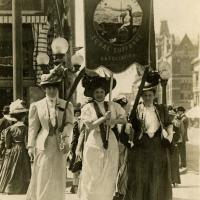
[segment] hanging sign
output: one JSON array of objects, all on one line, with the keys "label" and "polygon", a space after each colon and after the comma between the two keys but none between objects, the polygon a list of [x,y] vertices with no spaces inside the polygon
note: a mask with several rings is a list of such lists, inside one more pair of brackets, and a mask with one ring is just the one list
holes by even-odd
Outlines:
[{"label": "hanging sign", "polygon": [[[86,64],[89,69],[94,69],[101,65],[105,66],[112,71],[116,73],[122,72],[135,62],[139,63],[143,65],[148,65],[148,53],[149,31],[149,19],[150,13],[153,15],[150,11],[150,0],[85,0],[85,29],[86,51]],[[155,48],[154,32],[153,21],[152,19],[151,36],[151,42],[154,42],[151,44],[152,52],[152,61],[155,57]],[[154,66],[155,61],[151,62]]]}]

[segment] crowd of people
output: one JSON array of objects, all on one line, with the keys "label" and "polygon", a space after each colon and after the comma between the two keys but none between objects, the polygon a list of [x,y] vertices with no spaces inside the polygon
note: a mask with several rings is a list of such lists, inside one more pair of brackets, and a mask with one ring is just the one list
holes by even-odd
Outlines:
[{"label": "crowd of people", "polygon": [[[40,84],[46,95],[43,99],[31,104],[30,109],[26,108],[24,101],[18,99],[2,110],[4,115],[0,122],[1,139],[0,144],[1,165],[0,170],[0,192],[8,194],[26,194],[26,200],[65,200],[66,168],[72,171],[74,176],[71,192],[78,193],[80,200],[172,200],[172,188],[181,183],[180,176],[180,166],[182,171],[186,170],[186,148],[188,121],[183,107],[174,108],[154,103],[156,92],[157,83],[145,83],[142,93],[142,100],[138,105],[131,118],[125,110],[128,101],[125,96],[120,95],[111,102],[106,101],[106,97],[110,90],[110,79],[98,76],[91,77],[87,75],[83,76],[82,84],[84,88],[84,95],[90,99],[84,106],[76,105],[59,98],[59,90],[61,83],[62,68],[57,68],[46,74],[42,75]],[[114,78],[113,90],[117,83]]]}]

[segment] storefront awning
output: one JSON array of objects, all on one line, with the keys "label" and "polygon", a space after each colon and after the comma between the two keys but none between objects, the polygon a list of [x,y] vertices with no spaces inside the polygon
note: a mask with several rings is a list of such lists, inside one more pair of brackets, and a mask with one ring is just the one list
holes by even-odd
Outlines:
[{"label": "storefront awning", "polygon": [[[47,16],[22,16],[22,23],[30,23],[34,24],[41,23],[46,23],[47,21]],[[12,23],[12,16],[4,15],[5,16],[0,16],[0,24],[3,24]]]}]

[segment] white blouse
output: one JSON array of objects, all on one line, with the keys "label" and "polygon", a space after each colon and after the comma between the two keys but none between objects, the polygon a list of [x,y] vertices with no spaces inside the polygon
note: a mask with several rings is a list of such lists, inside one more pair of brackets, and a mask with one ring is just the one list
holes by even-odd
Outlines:
[{"label": "white blouse", "polygon": [[[81,117],[81,118],[86,125],[88,125],[93,122],[97,120],[98,118],[95,111],[93,103],[88,103],[82,108]],[[113,102],[111,102],[111,119],[114,119],[125,118],[126,116],[125,110],[117,103]],[[102,113],[105,114],[104,102],[97,102],[98,105]]]},{"label": "white blouse", "polygon": [[158,129],[160,127],[160,123],[156,113],[156,108],[154,106],[146,107],[143,105],[141,105],[139,111],[139,116],[141,120],[143,120],[145,132],[149,135],[150,139],[151,138],[153,137],[155,133]]}]

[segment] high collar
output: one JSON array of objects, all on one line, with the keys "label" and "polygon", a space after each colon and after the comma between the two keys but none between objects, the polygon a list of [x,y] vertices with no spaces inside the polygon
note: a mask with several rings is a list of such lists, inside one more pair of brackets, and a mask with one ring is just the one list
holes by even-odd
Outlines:
[{"label": "high collar", "polygon": [[56,103],[58,98],[57,97],[57,96],[53,98],[50,97],[46,95],[47,102],[48,101]]},{"label": "high collar", "polygon": [[97,104],[102,105],[104,104],[104,100],[102,101],[98,101],[94,100]]}]

